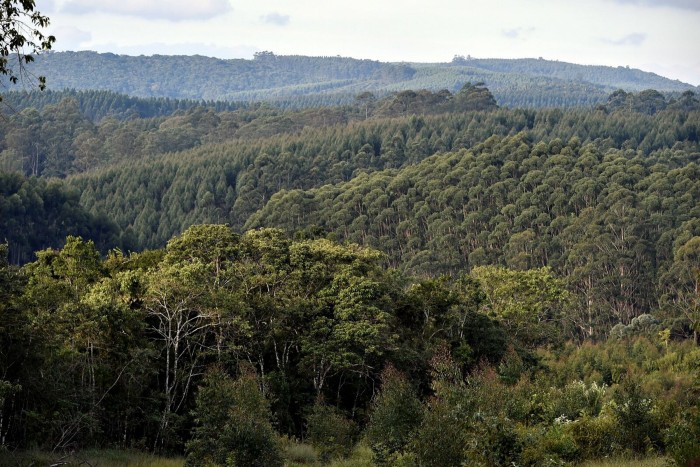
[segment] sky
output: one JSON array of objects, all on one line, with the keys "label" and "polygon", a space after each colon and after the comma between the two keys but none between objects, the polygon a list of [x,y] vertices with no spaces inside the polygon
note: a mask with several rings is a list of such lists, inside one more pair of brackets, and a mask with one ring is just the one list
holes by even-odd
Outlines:
[{"label": "sky", "polygon": [[90,50],[130,55],[200,55],[224,58],[252,58],[257,51],[271,51],[279,55],[340,56],[391,62],[448,62],[456,55],[480,58],[540,58],[589,65],[628,66],[700,86],[700,0],[352,0],[37,0],[37,9],[51,19],[49,30],[57,39],[54,50]]}]

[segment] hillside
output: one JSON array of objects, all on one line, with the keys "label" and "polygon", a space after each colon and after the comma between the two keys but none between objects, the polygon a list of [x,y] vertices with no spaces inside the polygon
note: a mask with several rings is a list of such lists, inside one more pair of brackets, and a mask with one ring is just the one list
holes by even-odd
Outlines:
[{"label": "hillside", "polygon": [[[536,110],[496,108],[488,89],[469,85],[456,94],[404,91],[384,99],[345,107],[287,110],[258,106],[219,111],[209,106],[186,107],[192,103],[154,98],[133,101],[105,92],[67,93],[59,104],[47,104],[40,110],[29,107],[0,122],[0,170],[31,176],[64,178],[80,197],[80,205],[98,219],[105,216],[117,225],[118,245],[128,250],[162,247],[168,239],[192,225],[204,222],[227,222],[239,230],[277,193],[284,190],[306,190],[349,182],[358,177],[387,170],[409,168],[438,153],[453,153],[477,147],[492,137],[504,138],[522,134],[531,146],[576,138],[583,144],[593,144],[598,152],[633,150],[647,158],[665,150],[684,151],[677,156],[691,163],[698,148],[698,100],[690,90],[678,99],[668,100],[654,90],[634,94],[617,91],[597,110]],[[42,230],[37,234],[11,226],[15,212],[31,219],[33,201],[20,189],[5,193],[0,203],[0,216],[13,252],[22,244],[23,254],[11,258],[27,262],[32,247],[59,245],[66,230]],[[383,234],[371,233],[364,227],[355,234],[368,239],[368,244],[385,249],[394,262],[416,272],[432,273],[470,265],[464,260],[438,265],[410,259],[417,245],[424,249],[428,237],[414,236],[411,247],[396,255],[394,246],[375,243]],[[304,219],[313,217],[309,211],[296,222],[280,225],[292,230],[305,228]],[[156,115],[165,108],[177,109],[171,115],[139,118],[133,105],[147,115]],[[108,117],[96,122],[87,117],[88,112],[103,115],[111,111],[125,119]],[[322,217],[310,222],[336,232],[330,218]],[[272,222],[276,210],[265,209],[265,216]]]},{"label": "hillside", "polygon": [[538,59],[476,59],[457,57],[450,63],[389,63],[340,57],[279,56],[269,52],[258,53],[253,60],[236,59],[224,60],[201,56],[127,56],[84,51],[80,52],[53,52],[39,55],[29,68],[32,73],[48,77],[48,89],[107,90],[139,97],[164,97],[182,99],[240,101],[268,101],[283,106],[301,107],[348,104],[361,92],[370,91],[380,96],[396,91],[419,89],[456,91],[466,82],[484,82],[493,93],[499,105],[509,107],[553,107],[592,106],[603,102],[613,90],[638,91],[646,89],[677,93],[696,88],[652,73],[619,67],[589,66]]},{"label": "hillside", "polygon": [[[700,255],[700,101],[692,90],[668,95],[655,90],[613,91],[596,107],[540,109],[499,107],[487,86],[469,82],[456,90],[406,89],[382,96],[362,92],[349,105],[298,109],[259,104],[124,95],[97,90],[7,94],[15,111],[0,121],[0,240],[0,355],[1,464],[17,464],[14,453],[31,447],[58,454],[88,448],[138,449],[187,456],[187,465],[324,465],[347,456],[346,465],[571,465],[602,458],[658,457],[684,465],[700,453],[698,259]],[[410,80],[415,83],[429,74],[417,66]]]}]

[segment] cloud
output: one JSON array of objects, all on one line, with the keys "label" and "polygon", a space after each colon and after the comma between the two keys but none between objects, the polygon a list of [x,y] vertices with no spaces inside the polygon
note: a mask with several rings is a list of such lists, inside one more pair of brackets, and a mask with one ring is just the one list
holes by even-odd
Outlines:
[{"label": "cloud", "polygon": [[278,26],[285,26],[289,24],[290,20],[290,16],[281,14],[276,12],[273,12],[268,14],[261,17],[261,22]]},{"label": "cloud", "polygon": [[53,29],[51,32],[57,39],[55,46],[53,48],[56,50],[81,50],[84,44],[92,40],[92,33],[70,26],[60,26]]},{"label": "cloud", "polygon": [[532,28],[513,28],[515,29],[502,30],[501,35],[509,39],[513,39],[524,38],[523,36],[527,35],[531,33],[536,29]]},{"label": "cloud", "polygon": [[629,45],[634,46],[640,46],[646,39],[648,35],[641,33],[634,33],[625,36],[619,39],[603,39],[604,42],[610,44],[610,45],[623,46]]},{"label": "cloud", "polygon": [[36,3],[36,9],[43,14],[55,13],[56,7],[55,0],[38,0]]},{"label": "cloud", "polygon": [[149,19],[163,19],[172,21],[199,20],[208,19],[225,14],[231,10],[229,0],[150,0],[146,1],[142,0],[69,0],[61,10],[66,13],[76,14],[105,13],[139,17]]},{"label": "cloud", "polygon": [[700,1],[696,0],[608,0],[620,4],[627,4],[652,7],[665,7],[689,10],[700,11]]}]

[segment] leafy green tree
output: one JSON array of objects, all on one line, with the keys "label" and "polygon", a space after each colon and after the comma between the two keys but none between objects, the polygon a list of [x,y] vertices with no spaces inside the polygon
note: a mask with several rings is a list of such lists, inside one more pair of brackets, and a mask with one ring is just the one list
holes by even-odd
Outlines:
[{"label": "leafy green tree", "polygon": [[695,236],[690,239],[677,249],[674,255],[674,260],[669,269],[660,279],[662,289],[661,306],[674,309],[674,315],[685,316],[691,325],[695,342],[700,342],[698,335],[700,327],[700,237]]},{"label": "leafy green tree", "polygon": [[[3,0],[0,6],[0,25],[2,32],[0,42],[0,73],[8,77],[11,83],[15,83],[29,75],[24,66],[34,60],[33,55],[50,49],[55,41],[55,36],[45,36],[41,30],[49,25],[49,18],[35,9],[35,0]],[[39,77],[39,87],[43,90],[46,86],[44,77]],[[15,62],[11,62],[10,58],[14,58]]]},{"label": "leafy green tree", "polygon": [[690,465],[700,459],[700,417],[695,410],[695,413],[689,412],[679,415],[678,419],[666,430],[664,440],[667,446],[667,452],[670,454],[677,465]]},{"label": "leafy green tree", "polygon": [[0,446],[5,447],[10,433],[13,402],[16,395],[23,388],[17,383],[18,367],[22,360],[22,355],[25,351],[27,332],[27,324],[16,304],[21,292],[22,284],[17,268],[10,265],[8,261],[8,244],[0,244],[0,349],[0,404]]},{"label": "leafy green tree", "polygon": [[461,372],[453,360],[447,346],[437,348],[430,361],[433,396],[424,404],[421,424],[412,437],[410,446],[420,465],[438,466],[443,465],[461,465],[466,459],[468,428],[472,406],[466,399],[465,387]]},{"label": "leafy green tree", "polygon": [[349,419],[336,408],[325,404],[319,400],[314,405],[311,412],[306,419],[306,433],[311,444],[318,448],[320,452],[322,461],[327,462],[335,458],[348,457],[355,443],[357,435],[357,427],[353,421]]},{"label": "leafy green tree", "polygon": [[203,369],[202,353],[213,330],[220,322],[216,314],[216,310],[209,307],[206,284],[203,278],[206,267],[200,260],[187,264],[179,263],[164,265],[149,272],[145,279],[147,286],[143,305],[151,331],[161,343],[162,356],[161,363],[162,380],[161,389],[164,400],[159,433],[156,439],[156,445],[162,447],[165,440],[172,440],[177,432],[179,417],[186,404],[193,380]]},{"label": "leafy green tree", "polygon": [[375,461],[379,463],[391,463],[391,459],[405,450],[414,432],[421,424],[422,406],[410,382],[406,377],[390,365],[382,373],[382,385],[380,391],[374,400],[369,422],[365,434],[374,453]]},{"label": "leafy green tree", "polygon": [[283,466],[279,442],[270,422],[269,404],[260,391],[257,377],[253,371],[243,368],[242,374],[236,379],[231,379],[220,367],[212,367],[207,373],[197,392],[194,414],[195,422],[192,439],[186,444],[187,456],[187,465],[199,466],[210,465]]},{"label": "leafy green tree", "polygon": [[376,103],[376,98],[374,94],[368,91],[366,91],[359,94],[355,97],[356,102],[363,108],[364,112],[364,118],[367,119],[369,115],[370,109]]},{"label": "leafy green tree", "polygon": [[472,272],[473,277],[479,281],[486,296],[485,307],[487,312],[500,321],[514,338],[528,347],[556,342],[560,323],[563,317],[564,307],[569,297],[562,281],[554,277],[549,268],[521,271],[515,271],[500,267],[486,266],[475,268]]},{"label": "leafy green tree", "polygon": [[627,375],[621,383],[614,395],[614,400],[616,404],[614,408],[614,415],[620,429],[618,436],[621,445],[637,453],[648,452],[660,439],[661,435],[653,411],[654,402],[645,392],[634,375]]},{"label": "leafy green tree", "polygon": [[[23,291],[22,302],[28,324],[28,335],[32,342],[31,352],[26,355],[25,366],[35,370],[24,375],[24,384],[30,404],[27,408],[27,430],[52,449],[63,449],[76,443],[78,439],[93,440],[101,430],[100,412],[104,407],[103,402],[111,387],[119,382],[125,360],[113,360],[112,346],[118,345],[113,339],[117,331],[110,324],[119,325],[119,318],[85,299],[105,273],[98,253],[93,242],[86,242],[78,237],[68,237],[62,250],[45,250],[37,253],[37,261],[26,265],[23,270],[27,277],[27,284]],[[122,321],[126,330],[131,327]],[[122,368],[113,373],[114,367]]]}]

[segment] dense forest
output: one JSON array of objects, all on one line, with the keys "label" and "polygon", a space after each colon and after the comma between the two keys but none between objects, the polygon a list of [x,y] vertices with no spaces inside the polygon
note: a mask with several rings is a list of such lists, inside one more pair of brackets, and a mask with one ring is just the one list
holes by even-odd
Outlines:
[{"label": "dense forest", "polygon": [[368,91],[382,97],[389,93],[418,89],[458,91],[465,82],[484,82],[493,93],[498,104],[504,107],[525,107],[532,108],[593,106],[604,102],[609,94],[618,89],[633,93],[652,88],[664,93],[681,93],[688,90],[699,91],[693,86],[639,70],[622,67],[588,66],[541,59],[481,59],[457,56],[449,63],[386,63],[342,57],[313,57],[277,55],[271,52],[258,52],[252,60],[223,60],[201,56],[127,56],[84,51],[80,52],[49,52],[38,54],[28,68],[32,74],[46,77],[49,90],[103,90],[139,97],[153,97],[215,101],[256,102],[273,102],[276,106],[293,108],[351,104],[356,95]]},{"label": "dense forest", "polygon": [[[2,446],[36,446],[56,451],[93,446],[119,446],[167,452],[186,452],[189,465],[279,465],[291,461],[302,463],[347,456],[359,439],[371,448],[374,463],[388,465],[506,465],[560,465],[604,456],[663,453],[682,463],[698,455],[700,428],[697,375],[700,350],[680,329],[697,319],[697,291],[683,297],[686,316],[643,315],[610,330],[608,339],[568,339],[577,334],[573,291],[548,268],[521,270],[485,265],[456,276],[414,279],[384,265],[381,251],[298,234],[293,240],[277,229],[258,229],[238,235],[225,225],[198,225],[171,240],[165,249],[125,255],[117,249],[102,258],[92,242],[69,236],[63,249],[38,251],[36,261],[18,269],[4,261],[0,264],[2,329]],[[315,449],[300,458],[293,439],[303,439]]]},{"label": "dense forest", "polygon": [[[376,465],[564,465],[611,456],[663,456],[681,465],[700,456],[700,290],[700,101],[692,89],[669,95],[651,89],[610,92],[593,107],[564,109],[504,108],[484,83],[466,80],[457,88],[359,92],[341,106],[306,108],[154,97],[133,98],[106,91],[60,91],[4,94],[12,113],[0,121],[0,255],[0,445],[4,450],[36,448],[57,452],[92,447],[118,447],[186,455],[188,465],[303,465],[351,456],[358,445],[366,447]],[[493,73],[549,65],[534,61],[491,63]],[[365,73],[409,73],[406,65],[388,69],[368,61]],[[470,58],[456,57],[450,67],[472,66]],[[256,57],[258,61],[278,61],[272,54]]]}]

